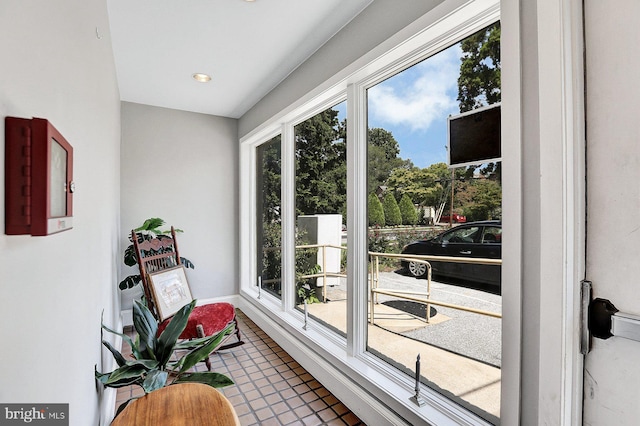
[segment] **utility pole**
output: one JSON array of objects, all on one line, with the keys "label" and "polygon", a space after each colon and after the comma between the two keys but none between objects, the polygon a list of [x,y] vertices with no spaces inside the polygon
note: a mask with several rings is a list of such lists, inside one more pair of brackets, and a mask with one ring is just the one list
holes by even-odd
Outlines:
[{"label": "utility pole", "polygon": [[451,176],[451,197],[450,208],[449,223],[451,229],[453,222],[453,214],[454,194],[454,190],[455,174],[455,170],[453,167],[451,170],[452,175]]}]

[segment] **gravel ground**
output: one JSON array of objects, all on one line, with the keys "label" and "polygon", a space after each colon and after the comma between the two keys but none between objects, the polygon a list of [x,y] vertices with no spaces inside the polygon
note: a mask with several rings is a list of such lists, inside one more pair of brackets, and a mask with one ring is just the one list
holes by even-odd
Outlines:
[{"label": "gravel ground", "polygon": [[[432,305],[431,313],[433,317],[434,311],[449,318],[443,321],[436,321],[435,317],[433,323],[415,330],[402,333],[406,337],[422,341],[449,351],[500,367],[501,363],[501,319],[455,309]],[[476,288],[465,287],[468,283],[457,283],[453,284],[432,280],[431,289],[431,299],[438,301],[499,313],[501,312],[501,296]],[[418,279],[395,272],[380,272],[380,288],[425,291],[427,279]],[[425,305],[386,296],[380,295],[380,302],[423,318],[425,317]]]},{"label": "gravel ground", "polygon": [[[501,319],[455,309],[431,305],[432,323],[411,331],[400,333],[405,337],[421,341],[429,344],[497,367],[501,367]],[[501,312],[501,296],[496,294],[494,289],[466,282],[444,281],[437,278],[432,280],[431,291],[431,299],[439,301],[499,313]],[[380,288],[401,290],[426,291],[427,280],[410,277],[400,270],[392,272],[380,272]],[[426,306],[423,304],[379,294],[379,302],[414,315],[420,318],[425,318]],[[341,278],[341,286],[330,287],[331,299],[342,299],[346,297],[346,280]]]}]

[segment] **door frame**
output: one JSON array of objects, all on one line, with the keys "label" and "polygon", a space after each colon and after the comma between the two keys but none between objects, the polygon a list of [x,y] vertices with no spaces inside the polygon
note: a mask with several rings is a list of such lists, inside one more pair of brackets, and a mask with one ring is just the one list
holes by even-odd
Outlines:
[{"label": "door frame", "polygon": [[[582,0],[501,0],[502,39],[503,140],[521,142],[503,144],[503,190],[509,205],[503,206],[504,249],[503,254],[503,283],[518,282],[519,286],[503,285],[503,316],[509,317],[512,310],[520,310],[519,322],[503,323],[503,336],[519,336],[521,345],[503,343],[503,366],[517,365],[520,377],[503,377],[502,404],[519,403],[520,411],[518,419],[505,410],[502,424],[582,424],[583,357],[580,351],[580,283],[585,273],[585,187],[584,50]],[[509,394],[513,388],[519,388],[519,394]],[[519,299],[522,306],[509,306]]]}]

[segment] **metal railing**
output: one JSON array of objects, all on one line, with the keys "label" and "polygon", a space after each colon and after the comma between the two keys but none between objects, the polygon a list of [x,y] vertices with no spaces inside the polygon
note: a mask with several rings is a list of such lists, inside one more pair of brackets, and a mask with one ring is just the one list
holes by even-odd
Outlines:
[{"label": "metal railing", "polygon": [[329,248],[338,249],[342,251],[347,249],[347,247],[328,244],[312,244],[308,245],[302,245],[296,246],[296,249],[305,249],[318,248],[322,250],[322,258],[321,273],[300,275],[299,278],[305,279],[316,278],[322,278],[322,300],[325,304],[327,300],[326,294],[327,292],[327,278],[330,277],[346,278],[347,274],[342,274],[340,271],[334,272],[327,271],[326,262],[326,249]]},{"label": "metal railing", "polygon": [[[374,317],[375,305],[379,303],[378,295],[384,295],[403,299],[419,303],[425,304],[426,308],[425,321],[429,324],[431,317],[431,305],[445,307],[497,318],[502,318],[501,313],[493,312],[435,300],[431,298],[431,282],[432,268],[429,261],[491,265],[502,265],[502,259],[474,258],[469,258],[445,256],[415,255],[369,252],[370,262],[369,284],[370,294],[370,322],[374,325]],[[380,261],[381,257],[425,264],[427,268],[425,290],[421,291],[390,289],[380,288]],[[326,264],[326,248],[344,250],[348,247],[326,244],[297,245],[295,249],[308,249],[317,248],[322,251],[322,263],[320,273],[299,275],[300,279],[322,278],[322,302],[327,303],[327,277],[347,278],[347,275],[340,272],[327,271]],[[282,281],[279,279],[264,280],[264,283]],[[279,247],[271,247],[266,250],[275,250]]]},{"label": "metal railing", "polygon": [[[431,318],[430,309],[431,305],[446,307],[502,319],[502,315],[499,313],[443,302],[431,299],[431,264],[427,261],[432,260],[446,262],[479,264],[486,265],[501,265],[501,259],[472,258],[467,258],[443,256],[413,255],[369,252],[371,272],[370,273],[370,322],[374,325],[374,310],[375,304],[378,304],[378,295],[381,294],[421,303],[426,305],[426,311],[425,320],[428,324]],[[379,257],[393,258],[427,265],[426,291],[419,291],[388,289],[379,288],[380,281],[379,274]]]},{"label": "metal railing", "polygon": [[[299,279],[322,278],[322,300],[325,304],[327,300],[327,278],[330,277],[346,278],[348,276],[339,271],[335,272],[327,271],[326,262],[327,257],[326,254],[326,249],[329,248],[338,249],[342,251],[347,249],[347,247],[328,244],[311,244],[307,245],[299,245],[294,247],[297,249],[308,249],[317,248],[322,250],[322,266],[320,264],[321,272],[313,274],[304,274],[297,277]],[[279,278],[274,278],[260,281],[263,284],[270,284],[283,281]],[[281,247],[264,247],[263,252],[281,250]]]}]

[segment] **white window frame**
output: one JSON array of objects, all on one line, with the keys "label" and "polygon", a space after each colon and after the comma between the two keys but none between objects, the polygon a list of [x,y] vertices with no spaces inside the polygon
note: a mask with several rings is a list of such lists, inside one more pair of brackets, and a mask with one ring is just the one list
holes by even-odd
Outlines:
[{"label": "white window frame", "polygon": [[[293,123],[328,104],[327,99],[346,94],[349,125],[348,144],[348,227],[350,247],[348,257],[349,283],[348,338],[345,350],[318,330],[301,332],[296,321],[303,320],[283,301],[279,312],[256,301],[248,283],[251,271],[242,265],[241,293],[246,299],[248,309],[256,309],[256,314],[270,320],[264,327],[286,339],[278,342],[287,350],[323,364],[317,374],[335,371],[327,380],[339,383],[366,403],[367,397],[360,389],[375,385],[368,392],[388,406],[373,410],[374,415],[393,420],[395,412],[408,421],[428,421],[438,425],[452,420],[460,424],[484,424],[479,419],[434,392],[428,392],[430,405],[419,409],[394,396],[406,393],[408,383],[366,353],[366,331],[361,318],[366,318],[366,299],[362,289],[353,284],[365,281],[367,236],[364,218],[355,214],[366,210],[366,147],[357,141],[366,140],[366,104],[364,90],[375,82],[407,66],[407,56],[412,54],[417,62],[458,40],[468,30],[467,35],[493,22],[497,14],[501,14],[502,32],[503,123],[503,140],[513,141],[503,144],[503,192],[505,200],[503,281],[518,282],[531,279],[523,276],[523,237],[532,233],[530,213],[525,212],[524,204],[538,197],[543,205],[556,203],[559,191],[562,206],[561,223],[550,231],[560,244],[565,269],[560,273],[562,298],[554,298],[557,292],[541,281],[531,283],[541,286],[540,299],[535,301],[537,310],[551,314],[533,333],[540,341],[525,343],[540,358],[540,365],[532,366],[530,357],[523,357],[522,338],[532,333],[531,320],[522,320],[522,287],[516,284],[503,292],[503,332],[501,422],[506,425],[545,419],[558,424],[579,423],[582,397],[582,365],[575,331],[578,327],[576,284],[583,271],[584,217],[583,159],[584,153],[581,39],[581,4],[579,0],[535,1],[531,4],[502,0],[447,0],[341,72],[316,91],[309,94],[242,139],[241,168],[252,174],[250,147],[265,140],[259,134],[276,125],[283,134],[292,133]],[[522,193],[537,177],[525,165],[523,147],[531,137],[540,144],[540,161],[561,166],[546,174],[540,193]],[[251,224],[243,216],[241,246],[243,262],[256,252],[245,248],[252,240]],[[531,265],[543,279],[558,276],[556,270],[547,269],[550,255],[544,253]],[[524,365],[537,371],[535,383],[522,383]],[[553,335],[559,339],[544,343],[542,336],[552,329],[549,321],[556,321]],[[544,193],[551,179],[562,184],[553,194]],[[252,200],[244,194],[252,189],[241,178],[242,200]],[[522,115],[537,104],[537,119]],[[346,402],[354,397],[327,386]],[[525,72],[537,76],[539,80],[523,82]],[[538,97],[532,101],[524,91],[532,88]],[[556,157],[557,141],[561,143],[562,158]],[[530,243],[540,245],[545,233]],[[530,37],[534,37],[537,50],[530,48]],[[300,362],[314,374],[313,365]],[[532,71],[526,68],[533,62],[538,68]],[[521,399],[529,406],[523,410]]]}]

